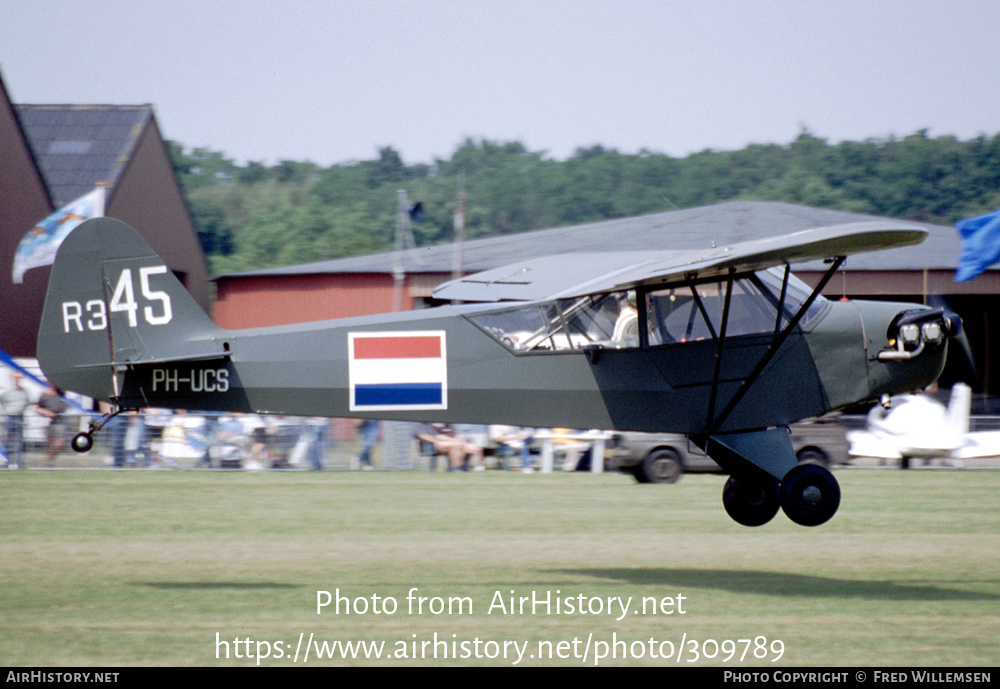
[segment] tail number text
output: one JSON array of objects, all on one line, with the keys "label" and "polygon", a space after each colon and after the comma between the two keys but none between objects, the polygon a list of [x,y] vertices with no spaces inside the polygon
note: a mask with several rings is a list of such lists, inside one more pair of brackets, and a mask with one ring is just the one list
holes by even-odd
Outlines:
[{"label": "tail number text", "polygon": [[228,369],[206,369],[182,370],[167,368],[153,368],[152,373],[152,389],[153,393],[160,392],[223,393],[229,391]]},{"label": "tail number text", "polygon": [[163,265],[142,267],[138,269],[139,292],[143,304],[137,301],[132,268],[124,269],[120,275],[112,294],[111,302],[106,306],[104,300],[94,299],[83,304],[78,301],[62,301],[62,318],[64,333],[90,331],[98,331],[106,329],[108,324],[108,309],[112,313],[126,313],[129,327],[138,327],[140,313],[147,324],[155,326],[170,324],[173,315],[170,295],[165,291],[153,289],[150,283],[151,276],[167,274],[167,267]]}]

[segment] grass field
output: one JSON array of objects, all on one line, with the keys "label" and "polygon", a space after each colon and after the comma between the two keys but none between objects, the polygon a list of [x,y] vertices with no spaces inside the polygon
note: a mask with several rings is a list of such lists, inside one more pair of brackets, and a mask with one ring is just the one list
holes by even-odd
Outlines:
[{"label": "grass field", "polygon": [[[837,471],[844,497],[838,515],[814,530],[795,526],[782,515],[758,530],[736,526],[721,509],[722,476],[689,475],[676,485],[638,485],[624,475],[524,475],[516,473],[322,472],[6,471],[0,476],[0,665],[118,666],[123,665],[252,665],[267,651],[261,665],[289,665],[300,639],[383,642],[383,658],[317,659],[312,645],[309,664],[369,665],[512,664],[524,648],[519,664],[593,665],[603,649],[602,665],[676,664],[687,665],[700,652],[699,664],[738,666],[997,666],[1000,658],[1000,470],[867,470]],[[553,608],[510,610],[511,590],[515,597],[551,596]],[[317,615],[318,591],[338,592],[343,599],[339,615],[332,602]],[[610,598],[632,598],[625,615]]]}]

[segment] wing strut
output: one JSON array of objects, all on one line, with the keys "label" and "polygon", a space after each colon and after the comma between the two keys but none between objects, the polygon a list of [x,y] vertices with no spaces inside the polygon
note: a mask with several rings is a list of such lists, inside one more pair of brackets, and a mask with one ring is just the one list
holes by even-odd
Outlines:
[{"label": "wing strut", "polygon": [[[726,287],[719,335],[717,341],[714,364],[712,384],[709,401],[707,423],[711,431],[715,429],[712,424],[714,414],[719,381],[721,373],[721,364],[727,330],[735,268],[730,268],[727,274]],[[700,299],[696,302],[702,310],[706,323],[711,322],[701,303]],[[693,289],[693,293],[697,299],[697,289]]]},{"label": "wing strut", "polygon": [[722,425],[751,387],[800,321],[823,289],[846,259],[844,255],[832,258],[832,264],[808,297],[802,304],[782,331],[778,333],[752,371],[742,380],[739,388],[720,414],[712,420],[720,375],[720,361],[725,335],[729,298],[732,287],[732,278],[731,273],[727,285],[726,304],[724,308],[720,339],[713,377],[709,408],[709,434],[716,432]]},{"label": "wing strut", "polygon": [[776,318],[774,332],[776,338],[780,331],[780,327],[782,316],[784,312],[784,307],[789,279],[790,273],[790,266],[786,263],[783,275],[781,289],[776,311]]}]

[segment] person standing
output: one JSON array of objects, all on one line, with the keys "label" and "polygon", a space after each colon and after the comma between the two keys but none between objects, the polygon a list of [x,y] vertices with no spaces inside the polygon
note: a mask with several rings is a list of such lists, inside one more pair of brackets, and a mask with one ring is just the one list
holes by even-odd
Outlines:
[{"label": "person standing", "polygon": [[356,461],[360,470],[373,470],[373,465],[371,459],[371,454],[379,439],[380,429],[381,425],[379,421],[374,419],[364,419],[358,424],[357,429],[361,437],[362,443],[362,447]]},{"label": "person standing", "polygon": [[36,409],[38,413],[48,419],[48,424],[46,446],[46,467],[54,467],[56,457],[65,445],[67,403],[63,400],[61,391],[50,385],[37,402]]},{"label": "person standing", "polygon": [[21,373],[15,372],[13,376],[13,387],[0,395],[0,405],[5,416],[6,442],[6,447],[8,455],[8,468],[15,468],[23,467],[24,439],[23,435],[24,423],[24,413],[30,403],[27,391],[21,386],[23,377]]}]

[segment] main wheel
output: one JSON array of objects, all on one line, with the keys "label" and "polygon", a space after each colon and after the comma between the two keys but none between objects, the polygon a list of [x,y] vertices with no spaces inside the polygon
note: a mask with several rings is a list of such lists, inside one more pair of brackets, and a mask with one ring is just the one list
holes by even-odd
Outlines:
[{"label": "main wheel", "polygon": [[781,508],[792,521],[805,526],[816,526],[829,520],[836,512],[839,506],[841,495],[839,485],[832,473],[824,467],[814,464],[800,464],[789,471],[781,482],[780,493]]},{"label": "main wheel", "polygon": [[678,452],[671,448],[659,448],[648,453],[643,459],[640,465],[636,467],[634,474],[639,483],[673,483],[677,481],[683,472],[683,462]]},{"label": "main wheel", "polygon": [[723,504],[730,517],[737,522],[745,526],[759,526],[767,523],[775,516],[779,509],[778,486],[778,481],[768,476],[760,481],[739,481],[734,477],[730,477],[725,484],[723,492]]}]

